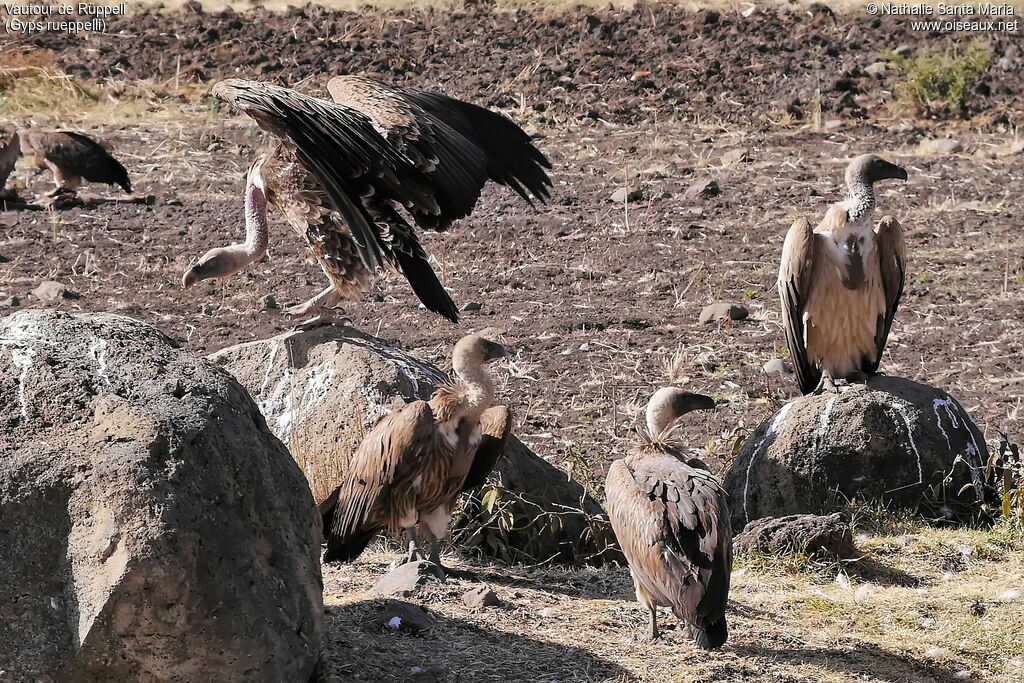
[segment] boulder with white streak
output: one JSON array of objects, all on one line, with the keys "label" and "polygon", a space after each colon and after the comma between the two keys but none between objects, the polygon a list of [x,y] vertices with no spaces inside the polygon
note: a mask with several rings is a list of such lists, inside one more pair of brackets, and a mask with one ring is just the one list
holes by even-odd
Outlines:
[{"label": "boulder with white streak", "polygon": [[982,433],[958,401],[943,390],[901,378],[877,375],[864,384],[842,387],[840,393],[800,396],[782,407],[747,439],[726,473],[723,483],[730,496],[733,528],[738,531],[752,520],[803,513],[826,514],[841,508],[849,501],[883,501],[889,504],[958,519],[976,518],[985,502],[984,473],[989,454]]}]

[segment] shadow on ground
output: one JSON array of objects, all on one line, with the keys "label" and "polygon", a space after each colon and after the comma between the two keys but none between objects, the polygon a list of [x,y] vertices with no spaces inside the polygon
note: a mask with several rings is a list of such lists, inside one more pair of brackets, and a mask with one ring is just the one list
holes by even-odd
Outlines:
[{"label": "shadow on ground", "polygon": [[415,635],[389,629],[377,618],[384,600],[366,600],[343,606],[326,606],[326,635],[321,663],[315,680],[319,683],[342,681],[435,681],[440,682],[471,681],[478,683],[523,680],[557,680],[564,683],[600,680],[628,680],[629,672],[617,664],[601,658],[582,648],[574,648],[488,628],[475,622],[445,617],[427,607],[433,620],[432,627]]}]

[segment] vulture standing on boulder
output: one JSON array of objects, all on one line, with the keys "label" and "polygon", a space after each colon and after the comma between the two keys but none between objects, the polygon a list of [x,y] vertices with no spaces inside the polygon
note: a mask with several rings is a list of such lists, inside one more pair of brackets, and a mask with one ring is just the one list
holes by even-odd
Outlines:
[{"label": "vulture standing on boulder", "polygon": [[125,168],[102,144],[81,133],[69,131],[51,131],[31,129],[20,131],[22,154],[33,157],[36,167],[49,169],[53,172],[56,188],[50,196],[76,191],[83,181],[97,182],[120,186],[126,193],[132,193],[132,185]]},{"label": "vulture standing on boulder", "polygon": [[483,364],[506,354],[502,346],[475,335],[464,336],[453,349],[454,382],[439,387],[429,401],[414,401],[382,419],[368,432],[352,457],[345,480],[320,507],[327,539],[324,561],[353,561],[380,531],[405,529],[409,539],[408,561],[425,559],[418,545],[416,526],[423,522],[431,537],[430,560],[441,574],[461,575],[440,565],[439,539],[444,537],[459,493],[482,483],[507,445],[512,424],[507,406],[492,406],[495,388]]},{"label": "vulture standing on boulder", "polygon": [[687,457],[678,435],[676,420],[685,413],[698,409],[711,410],[716,405],[710,397],[693,394],[674,387],[664,387],[651,396],[646,412],[647,431],[626,457],[611,464],[606,481],[607,508],[612,527],[629,564],[639,602],[649,609],[649,638],[658,638],[656,606],[667,606],[688,625],[691,636],[702,649],[718,648],[727,640],[726,609],[732,564],[732,541],[726,492],[700,459]]},{"label": "vulture standing on boulder", "polygon": [[876,373],[904,287],[906,255],[903,230],[892,216],[883,217],[876,228],[871,220],[876,205],[874,183],[884,179],[908,179],[904,169],[870,153],[853,159],[845,172],[850,198],[830,207],[819,225],[813,231],[806,219],[800,218],[791,227],[785,240],[778,280],[783,325],[793,364],[802,393],[820,392],[835,387],[835,379],[862,380]]},{"label": "vulture standing on boulder", "polygon": [[20,139],[18,133],[12,129],[7,129],[0,126],[0,197],[9,196],[5,191],[6,182],[11,172],[15,167],[20,151]]},{"label": "vulture standing on boulder", "polygon": [[229,277],[262,256],[268,246],[266,202],[273,203],[310,247],[331,284],[311,301],[287,310],[291,315],[324,314],[344,298],[364,292],[375,273],[387,266],[403,274],[425,307],[455,322],[459,312],[432,269],[414,227],[440,231],[470,213],[488,179],[508,186],[532,205],[531,195],[541,202],[549,197],[548,159],[533,146],[528,135],[504,115],[446,96],[406,89],[365,77],[341,76],[327,83],[333,102],[263,83],[232,78],[215,84],[212,94],[251,116],[264,129],[281,139],[275,148],[258,156],[248,172],[246,195],[246,242],[208,251],[182,278],[185,288],[205,279]]}]

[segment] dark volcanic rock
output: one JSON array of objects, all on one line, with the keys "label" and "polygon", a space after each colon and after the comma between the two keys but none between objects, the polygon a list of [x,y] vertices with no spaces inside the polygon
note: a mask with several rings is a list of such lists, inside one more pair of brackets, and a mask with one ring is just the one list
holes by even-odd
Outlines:
[{"label": "dark volcanic rock", "polygon": [[[838,393],[803,396],[785,405],[749,437],[726,473],[723,484],[729,493],[734,529],[741,528],[750,520],[801,513],[827,513],[842,507],[849,500],[880,500],[911,509],[922,507],[946,516],[969,517],[979,513],[979,494],[988,452],[982,433],[956,400],[941,390],[901,378],[876,376],[866,385],[854,385]],[[974,484],[961,492],[964,484]]]},{"label": "dark volcanic rock", "polygon": [[823,553],[843,559],[853,557],[855,550],[850,524],[844,512],[825,516],[811,515],[792,515],[784,517],[766,517],[751,521],[741,533],[733,539],[734,547],[750,551],[781,553],[797,551],[810,555]]},{"label": "dark volcanic rock", "polygon": [[323,625],[322,584],[318,559],[320,524],[308,487],[283,445],[270,433],[252,400],[235,380],[205,359],[183,352],[155,328],[122,316],[24,310],[0,320],[0,512],[0,679],[82,681],[307,680],[318,658]]}]

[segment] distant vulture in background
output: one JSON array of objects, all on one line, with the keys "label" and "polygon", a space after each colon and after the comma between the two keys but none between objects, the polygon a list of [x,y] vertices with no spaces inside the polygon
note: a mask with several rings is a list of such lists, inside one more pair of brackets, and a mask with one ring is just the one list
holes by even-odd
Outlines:
[{"label": "distant vulture in background", "polygon": [[288,310],[293,315],[322,314],[326,317],[340,299],[364,292],[376,272],[387,266],[403,274],[426,308],[456,322],[458,309],[433,272],[413,226],[440,231],[471,212],[487,179],[508,186],[532,205],[531,195],[541,202],[550,196],[549,163],[523,130],[501,114],[446,96],[402,88],[364,77],[342,76],[327,83],[334,103],[274,85],[238,79],[223,80],[213,87],[213,94],[251,116],[258,124],[281,140],[275,148],[258,156],[248,172],[246,194],[246,242],[209,251],[183,275],[185,288],[203,280],[230,276],[262,256],[268,246],[266,201],[272,202],[307,243],[332,284],[307,303]]},{"label": "distant vulture in background", "polygon": [[431,536],[430,558],[440,574],[462,575],[441,565],[438,540],[447,535],[447,528],[460,493],[482,483],[504,451],[510,438],[511,420],[507,406],[492,406],[494,386],[483,364],[506,355],[502,346],[475,335],[460,338],[453,351],[454,382],[439,387],[429,401],[414,401],[382,419],[367,433],[351,459],[345,481],[320,506],[328,543],[323,561],[353,561],[380,531],[406,529],[409,541],[407,562],[425,558],[418,544],[416,526],[422,522]]},{"label": "distant vulture in background", "polygon": [[812,231],[806,218],[799,218],[789,230],[784,244],[778,282],[785,335],[801,391],[805,394],[835,388],[835,379],[864,380],[877,372],[893,319],[904,289],[906,256],[903,230],[892,216],[883,217],[876,228],[871,221],[876,204],[874,183],[884,179],[907,179],[906,170],[875,155],[868,154],[854,158],[845,172],[850,198],[830,206],[819,226]]},{"label": "distant vulture in background", "polygon": [[102,144],[81,133],[69,131],[52,131],[31,129],[20,131],[22,154],[33,158],[38,168],[49,168],[53,173],[56,187],[51,196],[67,192],[74,192],[85,181],[118,185],[127,193],[132,193],[132,185],[126,170],[120,162],[112,156]]},{"label": "distant vulture in background", "polygon": [[656,606],[667,606],[688,625],[691,636],[702,649],[719,648],[727,639],[726,609],[732,564],[732,543],[727,495],[702,461],[685,455],[675,420],[694,409],[712,410],[716,405],[710,397],[693,394],[674,387],[664,387],[651,396],[646,412],[647,431],[626,457],[611,463],[606,482],[607,508],[612,527],[629,564],[639,602],[649,609],[649,638],[658,638]]},{"label": "distant vulture in background", "polygon": [[6,182],[18,159],[20,151],[20,139],[18,133],[11,129],[0,127],[0,198],[11,195],[5,191]]}]

